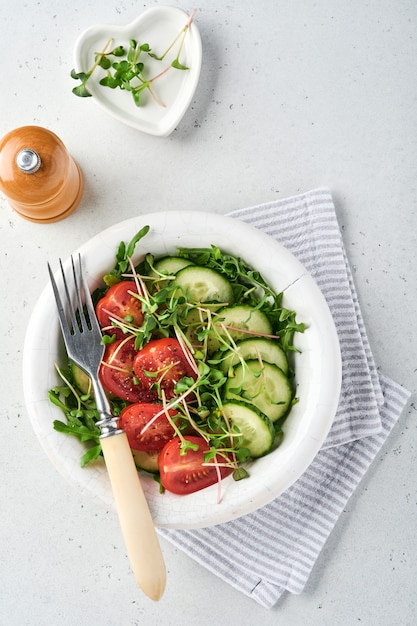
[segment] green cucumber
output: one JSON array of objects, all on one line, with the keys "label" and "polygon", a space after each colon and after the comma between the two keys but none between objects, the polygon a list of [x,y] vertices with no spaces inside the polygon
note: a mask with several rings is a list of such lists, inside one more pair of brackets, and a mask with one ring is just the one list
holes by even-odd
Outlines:
[{"label": "green cucumber", "polygon": [[93,390],[91,380],[89,376],[79,367],[73,362],[71,362],[71,371],[74,382],[76,387],[85,395],[90,394],[88,395],[93,395]]},{"label": "green cucumber", "polygon": [[277,366],[266,362],[261,364],[258,360],[249,360],[238,364],[232,371],[232,376],[226,381],[224,394],[226,399],[241,399],[255,406],[269,417],[272,423],[276,421],[287,413],[293,397],[293,391],[289,380],[285,373]]},{"label": "green cucumber", "polygon": [[210,268],[193,265],[189,265],[178,272],[173,282],[174,285],[182,291],[184,295],[191,301],[197,303],[219,302],[227,304],[232,304],[234,300],[233,290],[229,281],[221,274]]},{"label": "green cucumber", "polygon": [[286,375],[288,372],[288,360],[285,352],[276,339],[270,339],[262,337],[254,337],[236,342],[236,349],[231,349],[223,353],[217,353],[216,358],[222,359],[219,368],[225,375],[231,367],[233,367],[243,360],[259,360],[262,362],[267,362],[277,365]]},{"label": "green cucumber", "polygon": [[272,326],[266,315],[262,311],[255,309],[248,305],[236,305],[238,306],[226,307],[218,311],[217,316],[212,318],[215,324],[215,328],[210,331],[210,336],[208,344],[211,352],[219,349],[222,339],[228,344],[230,344],[229,335],[235,342],[240,340],[255,336],[270,336],[272,333]]},{"label": "green cucumber", "polygon": [[156,473],[159,471],[158,464],[159,450],[153,451],[132,450],[132,454],[135,464],[138,469],[144,470],[151,473]]},{"label": "green cucumber", "polygon": [[170,275],[175,275],[179,271],[190,265],[194,265],[191,260],[176,256],[167,256],[159,259],[154,263],[154,268],[158,273],[163,274]]},{"label": "green cucumber", "polygon": [[256,408],[241,401],[228,401],[223,404],[223,411],[230,424],[235,427],[241,434],[243,438],[241,446],[249,449],[252,458],[258,458],[267,454],[271,449],[273,445],[275,436],[275,431],[271,420],[264,414]]}]

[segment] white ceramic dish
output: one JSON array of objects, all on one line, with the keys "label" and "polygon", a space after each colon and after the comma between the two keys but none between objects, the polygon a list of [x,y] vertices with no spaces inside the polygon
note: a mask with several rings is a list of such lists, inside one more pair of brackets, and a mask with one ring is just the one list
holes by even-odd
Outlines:
[{"label": "white ceramic dish", "polygon": [[[157,136],[168,136],[178,124],[190,104],[199,80],[202,54],[201,38],[197,27],[193,20],[186,35],[180,58],[181,63],[187,66],[188,70],[171,69],[154,83],[154,90],[165,105],[164,107],[155,102],[147,91],[142,92],[143,105],[137,108],[129,91],[114,90],[99,85],[99,80],[105,75],[105,71],[100,68],[94,71],[88,82],[87,86],[94,100],[108,113],[120,121],[143,132]],[[114,40],[111,49],[118,45],[128,46],[130,38],[142,43],[148,43],[156,54],[161,55],[185,26],[190,16],[176,7],[162,6],[148,9],[132,22],[126,26],[101,24],[92,26],[82,33],[75,44],[74,55],[75,71],[80,72],[88,72],[93,65],[96,53],[102,51],[109,39]],[[176,56],[178,48],[178,43],[163,61],[157,61],[145,55],[148,79],[158,74],[169,65]]]},{"label": "white ceramic dish", "polygon": [[[187,496],[178,496],[168,493],[161,495],[156,482],[146,474],[141,477],[156,526],[171,528],[197,528],[222,523],[253,511],[277,497],[300,477],[315,457],[326,437],[337,409],[341,380],[341,358],[336,330],[325,299],[314,281],[301,264],[284,248],[269,236],[235,219],[208,213],[185,211],[181,212],[164,212],[139,216],[120,223],[102,232],[80,247],[91,289],[99,286],[102,275],[114,265],[115,253],[120,241],[128,241],[143,225],[150,225],[151,231],[137,246],[135,261],[142,254],[149,251],[156,255],[174,253],[177,246],[209,246],[213,244],[245,260],[260,271],[277,292],[284,291],[284,305],[297,311],[297,319],[306,323],[308,328],[303,334],[297,333],[296,344],[300,351],[295,358],[295,365],[298,402],[292,409],[285,425],[285,440],[277,450],[251,464],[250,478],[236,483],[230,476],[222,481],[222,501],[216,505],[217,485]],[[79,462],[83,449],[77,439],[55,432],[52,426],[54,419],[62,419],[62,413],[47,400],[48,390],[58,382],[53,363],[62,362],[63,350],[56,309],[51,288],[47,285],[36,304],[27,331],[24,348],[23,375],[26,404],[33,427],[43,447],[57,469],[67,480],[89,497],[98,498],[107,505],[112,506],[111,489],[105,467],[101,461],[82,469]]]}]

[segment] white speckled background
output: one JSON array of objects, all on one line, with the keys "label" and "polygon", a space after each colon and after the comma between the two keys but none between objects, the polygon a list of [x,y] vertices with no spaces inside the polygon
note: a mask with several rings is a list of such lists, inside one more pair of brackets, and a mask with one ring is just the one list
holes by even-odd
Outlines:
[{"label": "white speckled background", "polygon": [[4,307],[1,344],[2,400],[0,412],[1,456],[0,623],[10,625],[145,625],[280,624],[318,624],[414,625],[417,559],[415,529],[417,502],[415,472],[417,440],[415,398],[350,502],[326,546],[302,595],[285,597],[268,612],[221,581],[164,541],[169,586],[161,602],[155,605],[137,590],[129,569],[115,514],[73,490],[56,472],[34,436],[23,401],[21,370],[23,335],[33,307],[47,280],[46,261],[66,256],[100,230],[140,212],[184,208],[225,213],[326,185],[332,193],[376,363],[385,373],[415,393],[417,389],[416,265],[417,233],[416,189],[417,7],[414,0],[355,2],[302,0],[202,2],[195,17],[204,43],[200,83],[190,108],[170,137],[157,138],[140,134],[110,118],[90,100],[82,101],[71,95],[72,48],[80,32],[98,21],[124,25],[157,2],[74,1],[66,5],[40,0],[19,0],[0,7],[2,37],[0,109],[1,136],[21,125],[38,124],[58,133],[84,172],[85,192],[78,210],[63,222],[41,226],[24,220],[12,211],[3,195],[0,200],[1,278]]}]

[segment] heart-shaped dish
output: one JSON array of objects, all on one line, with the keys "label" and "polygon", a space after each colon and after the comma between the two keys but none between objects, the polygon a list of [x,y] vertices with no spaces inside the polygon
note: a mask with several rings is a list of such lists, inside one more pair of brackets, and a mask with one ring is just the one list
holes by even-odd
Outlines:
[{"label": "heart-shaped dish", "polygon": [[[146,79],[152,78],[169,66],[168,71],[153,83],[153,89],[163,105],[156,102],[147,89],[142,92],[141,106],[136,106],[130,92],[101,86],[98,82],[106,75],[106,71],[99,67],[93,73],[88,81],[88,90],[98,104],[108,113],[120,121],[143,132],[156,136],[168,136],[178,124],[189,106],[195,92],[200,75],[202,51],[201,40],[197,26],[192,20],[186,33],[181,51],[180,62],[189,69],[185,70],[169,67],[176,56],[181,42],[181,36],[161,62],[146,54]],[[184,28],[191,17],[177,7],[159,6],[147,10],[131,23],[125,26],[101,24],[90,27],[81,34],[75,45],[74,55],[75,71],[88,73],[93,65],[96,54],[104,50],[108,41],[112,40],[111,49],[121,44],[127,49],[132,38],[140,44],[148,43],[154,54],[162,55]]]}]

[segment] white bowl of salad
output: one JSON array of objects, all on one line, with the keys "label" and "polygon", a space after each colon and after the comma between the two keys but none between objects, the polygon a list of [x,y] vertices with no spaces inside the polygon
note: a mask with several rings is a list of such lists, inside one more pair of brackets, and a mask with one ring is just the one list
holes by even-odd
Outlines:
[{"label": "white bowl of salad", "polygon": [[[337,410],[341,379],[341,359],[336,329],[325,299],[311,276],[291,253],[267,235],[238,220],[213,214],[183,210],[143,215],[121,222],[94,237],[79,249],[102,330],[105,349],[100,376],[114,412],[127,435],[156,527],[197,528],[226,522],[256,510],[282,494],[309,466],[326,438]],[[25,397],[31,422],[42,445],[58,471],[80,491],[112,507],[113,497],[101,450],[94,399],[87,376],[66,358],[52,290],[47,284],[34,310],[26,334],[24,353]]]}]

